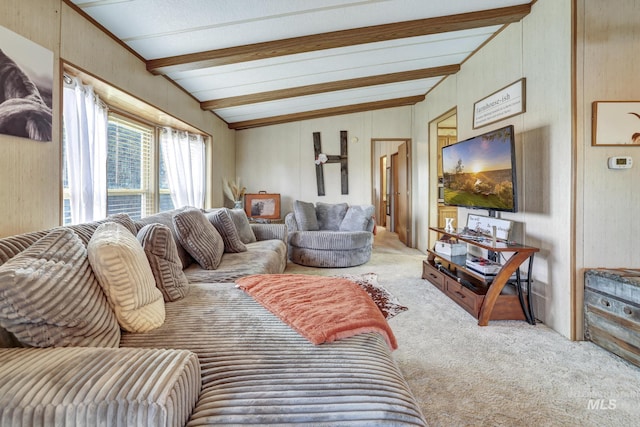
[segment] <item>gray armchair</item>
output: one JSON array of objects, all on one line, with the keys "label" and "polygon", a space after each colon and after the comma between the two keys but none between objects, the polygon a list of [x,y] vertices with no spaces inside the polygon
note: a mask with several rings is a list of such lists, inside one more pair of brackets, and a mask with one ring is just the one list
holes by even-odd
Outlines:
[{"label": "gray armchair", "polygon": [[301,265],[317,267],[349,267],[363,264],[369,261],[373,244],[373,232],[375,225],[373,215],[374,209],[373,205],[355,205],[350,207],[346,203],[336,204],[330,204],[318,202],[315,206],[311,203],[294,201],[294,211],[286,215],[285,222],[287,227],[288,245],[288,256],[291,261]]}]

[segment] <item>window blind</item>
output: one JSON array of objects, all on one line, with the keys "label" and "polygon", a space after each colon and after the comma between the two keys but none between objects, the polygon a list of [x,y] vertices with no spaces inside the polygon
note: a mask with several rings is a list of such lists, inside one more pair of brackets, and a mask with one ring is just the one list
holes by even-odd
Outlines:
[{"label": "window blind", "polygon": [[126,213],[136,220],[155,211],[155,184],[152,172],[154,168],[154,155],[153,151],[154,131],[153,127],[147,126],[116,114],[110,114],[108,128],[107,179],[107,214]]}]

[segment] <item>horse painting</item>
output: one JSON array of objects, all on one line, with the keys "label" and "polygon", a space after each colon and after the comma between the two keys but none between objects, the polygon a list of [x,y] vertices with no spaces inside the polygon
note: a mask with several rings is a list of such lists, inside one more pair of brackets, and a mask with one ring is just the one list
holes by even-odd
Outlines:
[{"label": "horse painting", "polygon": [[16,62],[15,62],[0,49],[0,133],[42,141],[51,141],[52,135],[52,112],[50,107],[46,105],[36,85],[20,67]]}]

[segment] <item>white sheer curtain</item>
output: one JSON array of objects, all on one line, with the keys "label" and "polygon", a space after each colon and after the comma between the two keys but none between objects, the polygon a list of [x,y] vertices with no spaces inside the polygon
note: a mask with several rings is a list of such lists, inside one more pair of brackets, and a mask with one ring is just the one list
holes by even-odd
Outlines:
[{"label": "white sheer curtain", "polygon": [[91,86],[84,86],[80,80],[65,75],[63,93],[63,122],[65,135],[67,171],[70,194],[71,223],[82,223],[104,218],[107,212],[107,129],[108,111],[106,105],[101,102]]},{"label": "white sheer curtain", "polygon": [[198,135],[165,127],[160,130],[160,140],[162,155],[165,164],[170,191],[174,207],[192,206],[201,209],[204,205],[205,159],[205,147],[203,137]]}]

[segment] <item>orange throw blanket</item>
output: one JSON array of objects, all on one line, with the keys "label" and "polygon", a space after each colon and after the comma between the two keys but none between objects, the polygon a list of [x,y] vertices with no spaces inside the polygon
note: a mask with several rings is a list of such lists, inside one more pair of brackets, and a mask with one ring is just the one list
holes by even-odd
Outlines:
[{"label": "orange throw blanket", "polygon": [[330,342],[362,333],[377,332],[383,336],[391,349],[397,349],[397,343],[392,331],[383,315],[371,298],[359,285],[346,279],[298,274],[262,274],[249,276],[236,280],[237,286],[251,296],[258,302],[314,344],[318,345],[324,342]]}]

